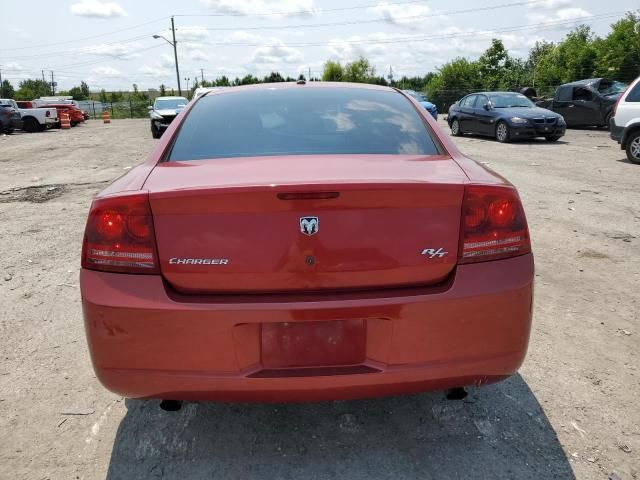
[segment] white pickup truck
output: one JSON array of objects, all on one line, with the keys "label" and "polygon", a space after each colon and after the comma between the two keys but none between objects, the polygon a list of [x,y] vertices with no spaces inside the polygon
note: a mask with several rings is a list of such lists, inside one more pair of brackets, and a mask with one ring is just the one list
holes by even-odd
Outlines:
[{"label": "white pickup truck", "polygon": [[0,99],[0,105],[5,105],[13,107],[17,111],[21,113],[23,124],[23,130],[31,133],[45,130],[58,124],[58,119],[57,110],[54,108],[33,108],[25,109],[19,108],[14,99]]}]

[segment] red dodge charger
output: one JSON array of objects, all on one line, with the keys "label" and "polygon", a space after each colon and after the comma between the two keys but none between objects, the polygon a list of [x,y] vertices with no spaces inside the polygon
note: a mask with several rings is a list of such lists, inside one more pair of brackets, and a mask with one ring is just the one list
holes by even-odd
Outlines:
[{"label": "red dodge charger", "polygon": [[80,282],[87,338],[96,374],[105,387],[126,397],[255,402],[316,401],[393,395],[492,383],[514,374],[525,358],[531,324],[534,266],[526,218],[516,189],[503,178],[462,155],[419,104],[398,89],[359,84],[300,82],[231,88],[209,93],[191,102],[172,123],[146,162],[124,175],[96,197],[91,206],[84,236]]}]

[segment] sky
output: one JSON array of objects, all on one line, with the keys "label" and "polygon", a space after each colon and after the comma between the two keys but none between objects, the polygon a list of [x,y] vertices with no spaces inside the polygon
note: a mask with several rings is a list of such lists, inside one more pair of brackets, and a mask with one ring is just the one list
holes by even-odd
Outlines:
[{"label": "sky", "polygon": [[0,33],[0,72],[16,86],[24,78],[50,78],[52,70],[60,91],[86,81],[92,90],[130,90],[135,83],[142,90],[163,85],[173,89],[177,85],[173,49],[163,38],[154,39],[152,35],[161,35],[172,42],[170,23],[174,15],[182,87],[196,78],[212,79],[224,75],[232,78],[251,74],[261,77],[275,71],[294,77],[301,74],[321,77],[323,63],[329,59],[344,63],[365,55],[381,75],[387,76],[391,68],[394,77],[422,75],[457,57],[477,58],[489,45],[492,38],[501,38],[512,55],[524,57],[537,40],[557,41],[579,23],[590,24],[597,35],[606,35],[611,24],[639,5],[636,0],[492,0],[486,2],[434,0],[287,0],[34,0],[22,1],[0,0],[0,17],[4,20]]}]

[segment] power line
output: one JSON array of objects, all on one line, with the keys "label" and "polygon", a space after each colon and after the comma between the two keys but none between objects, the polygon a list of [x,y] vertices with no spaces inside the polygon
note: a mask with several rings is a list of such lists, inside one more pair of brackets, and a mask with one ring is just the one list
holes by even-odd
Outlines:
[{"label": "power line", "polygon": [[95,35],[57,42],[42,44],[19,47],[5,48],[0,48],[0,51],[11,51],[45,47],[59,45],[75,43],[86,40],[108,36],[113,34],[135,29],[144,26],[166,20],[170,16],[165,16],[160,18],[147,22],[139,24],[129,27],[104,33]]},{"label": "power line", "polygon": [[[269,26],[235,27],[206,27],[205,30],[233,31],[240,30],[275,30],[305,28],[316,28],[351,25],[379,23],[394,23],[386,18],[376,18],[378,19],[331,22],[314,24],[300,24],[276,26],[271,25]],[[396,17],[392,20],[396,22],[426,18],[472,13],[484,11],[489,11],[502,8],[507,8],[532,4],[539,3],[546,0],[526,0],[521,2],[510,3],[459,10],[439,12],[401,17]]]},{"label": "power line", "polygon": [[[225,13],[203,14],[175,14],[174,17],[244,17],[267,16],[299,16],[320,13],[326,13],[342,11],[354,10],[371,8],[379,6],[379,2],[375,4],[370,4],[347,7],[343,7],[326,9],[315,9],[310,11],[300,10],[296,12],[287,11],[258,13],[253,13],[249,14],[232,12]],[[425,3],[430,0],[410,0],[412,1],[400,2],[386,2],[385,5],[406,5],[420,3]]]}]

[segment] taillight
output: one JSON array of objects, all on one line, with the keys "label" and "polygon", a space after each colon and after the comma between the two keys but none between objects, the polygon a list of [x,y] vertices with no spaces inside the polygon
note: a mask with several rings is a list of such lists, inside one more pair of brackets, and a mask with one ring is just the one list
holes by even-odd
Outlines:
[{"label": "taillight", "polygon": [[[615,117],[617,110],[618,106],[626,92],[626,88],[625,91],[622,92],[618,98],[615,104],[613,109],[612,118]],[[608,128],[608,125],[607,126]]]},{"label": "taillight", "polygon": [[500,259],[522,255],[531,252],[530,240],[526,220],[521,202],[516,191],[513,187],[496,186],[478,186],[470,185],[465,187],[461,224],[461,234],[459,254],[459,263],[469,263]]},{"label": "taillight", "polygon": [[153,222],[147,193],[135,192],[94,200],[90,210],[85,231],[82,254],[82,267],[86,269],[125,273],[138,273],[155,274],[159,273]]}]

